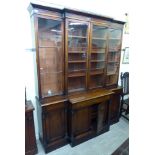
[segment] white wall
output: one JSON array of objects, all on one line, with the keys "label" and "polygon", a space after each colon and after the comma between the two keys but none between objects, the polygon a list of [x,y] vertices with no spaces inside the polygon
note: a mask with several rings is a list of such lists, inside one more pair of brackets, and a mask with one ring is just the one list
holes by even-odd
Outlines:
[{"label": "white wall", "polygon": [[[65,0],[67,1],[61,0],[51,0],[37,1],[35,0],[35,2],[39,2],[45,4],[43,3],[48,2],[56,4],[60,6],[61,7],[62,6],[79,9],[82,10],[89,11],[100,14],[113,17],[116,19],[121,20],[125,20],[125,13],[128,13],[128,7],[127,9],[128,3],[128,1],[124,0],[77,0]],[[25,83],[27,90],[27,99],[31,99],[36,110],[35,99],[34,73],[33,62],[33,52],[30,52],[25,50],[24,54],[25,58],[24,60],[25,62],[25,72],[26,70],[25,79]],[[23,14],[23,17],[25,21],[25,29],[23,32],[24,37],[25,35],[24,44],[25,49],[32,48],[31,30],[31,26],[29,14],[27,10],[27,8],[30,2],[31,1],[27,0],[24,4],[25,6],[25,10]],[[124,35],[123,38],[123,43],[122,48],[127,47],[129,47],[128,41],[129,39],[129,35]],[[129,70],[129,65],[127,64],[122,64],[122,58],[121,61],[120,72],[130,71]],[[36,134],[37,139],[38,137],[38,128],[36,111],[35,109],[34,115]]]}]

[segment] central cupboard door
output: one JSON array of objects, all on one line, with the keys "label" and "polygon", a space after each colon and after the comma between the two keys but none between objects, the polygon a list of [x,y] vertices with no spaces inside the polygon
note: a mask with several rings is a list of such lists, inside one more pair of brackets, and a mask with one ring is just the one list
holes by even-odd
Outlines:
[{"label": "central cupboard door", "polygon": [[105,76],[106,58],[107,42],[108,28],[105,26],[101,24],[94,23],[93,25],[92,23],[91,32],[90,53],[90,60],[89,67],[90,65],[89,72],[89,87],[90,89],[94,88],[103,87],[105,82]]},{"label": "central cupboard door", "polygon": [[67,29],[66,30],[67,37],[66,35],[66,41],[67,47],[66,45],[67,57],[66,55],[68,63],[67,64],[67,82],[68,92],[74,92],[79,91],[86,90],[87,86],[87,79],[88,53],[88,24],[87,22],[83,22],[76,20],[67,20],[66,25]]}]

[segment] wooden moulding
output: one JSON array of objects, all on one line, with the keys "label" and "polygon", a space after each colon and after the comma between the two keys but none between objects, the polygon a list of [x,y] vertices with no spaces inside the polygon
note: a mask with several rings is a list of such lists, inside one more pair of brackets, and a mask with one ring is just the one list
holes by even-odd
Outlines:
[{"label": "wooden moulding", "polygon": [[114,93],[108,90],[107,90],[103,89],[105,90],[101,89],[99,90],[94,90],[83,93],[79,94],[81,93],[78,94],[69,96],[69,101],[73,104],[84,101],[94,99],[99,97],[108,96],[106,95],[111,95]]}]

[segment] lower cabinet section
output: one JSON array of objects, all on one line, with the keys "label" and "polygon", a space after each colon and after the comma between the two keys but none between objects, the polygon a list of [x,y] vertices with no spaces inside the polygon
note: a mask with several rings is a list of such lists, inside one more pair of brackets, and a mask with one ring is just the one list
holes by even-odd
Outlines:
[{"label": "lower cabinet section", "polygon": [[113,94],[112,99],[112,104],[110,106],[110,124],[113,124],[118,122],[120,117],[120,112],[121,100],[121,96],[123,91],[122,87],[118,87],[110,90],[115,93]]},{"label": "lower cabinet section", "polygon": [[83,93],[65,97],[62,99],[51,99],[44,101],[39,101],[37,98],[37,112],[38,116],[39,134],[40,139],[44,147],[46,153],[65,145],[65,144],[69,143],[73,146],[77,145],[89,139],[99,135],[108,131],[109,131],[110,125],[114,123],[119,121],[120,97],[122,91],[121,87],[116,89],[102,90],[98,91],[94,91]]},{"label": "lower cabinet section", "polygon": [[79,109],[75,109],[71,110],[69,117],[70,125],[70,131],[69,135],[70,141],[72,146],[74,146],[90,138],[91,137],[95,136],[95,129],[93,125],[92,120],[91,114],[92,110],[91,107],[84,107],[86,108]]},{"label": "lower cabinet section", "polygon": [[[38,124],[40,124],[39,128],[42,129],[39,131],[40,139],[44,147],[46,153],[58,148],[66,144],[67,144],[67,109],[66,102],[57,102],[55,103],[49,103],[44,105],[40,105],[39,104],[38,109],[41,108],[39,111],[41,112],[37,114],[41,116],[40,117],[42,121]],[[40,121],[39,119],[38,121]]]},{"label": "lower cabinet section", "polygon": [[69,137],[71,145],[72,146],[74,146],[91,138],[101,134],[109,130],[109,118],[110,114],[109,110],[109,105],[111,102],[112,92],[100,92],[99,94],[93,93],[87,94],[84,99],[80,100],[75,96],[74,98],[69,99],[69,113],[68,117],[69,123],[69,128],[68,133],[69,131]]}]

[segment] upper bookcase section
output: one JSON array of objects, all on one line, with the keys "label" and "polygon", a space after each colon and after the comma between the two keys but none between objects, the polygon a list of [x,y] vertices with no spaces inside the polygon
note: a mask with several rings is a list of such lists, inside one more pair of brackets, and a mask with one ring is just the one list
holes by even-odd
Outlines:
[{"label": "upper bookcase section", "polygon": [[126,22],[122,21],[116,20],[115,19],[111,17],[105,16],[91,12],[76,9],[68,8],[67,8],[60,6],[49,3],[38,3],[40,4],[34,3],[30,3],[28,10],[31,16],[32,15],[37,14],[41,15],[56,16],[62,18],[74,18],[82,20],[89,21],[102,22],[99,20],[104,20],[111,23],[111,22],[114,23],[119,24],[123,24]]}]

